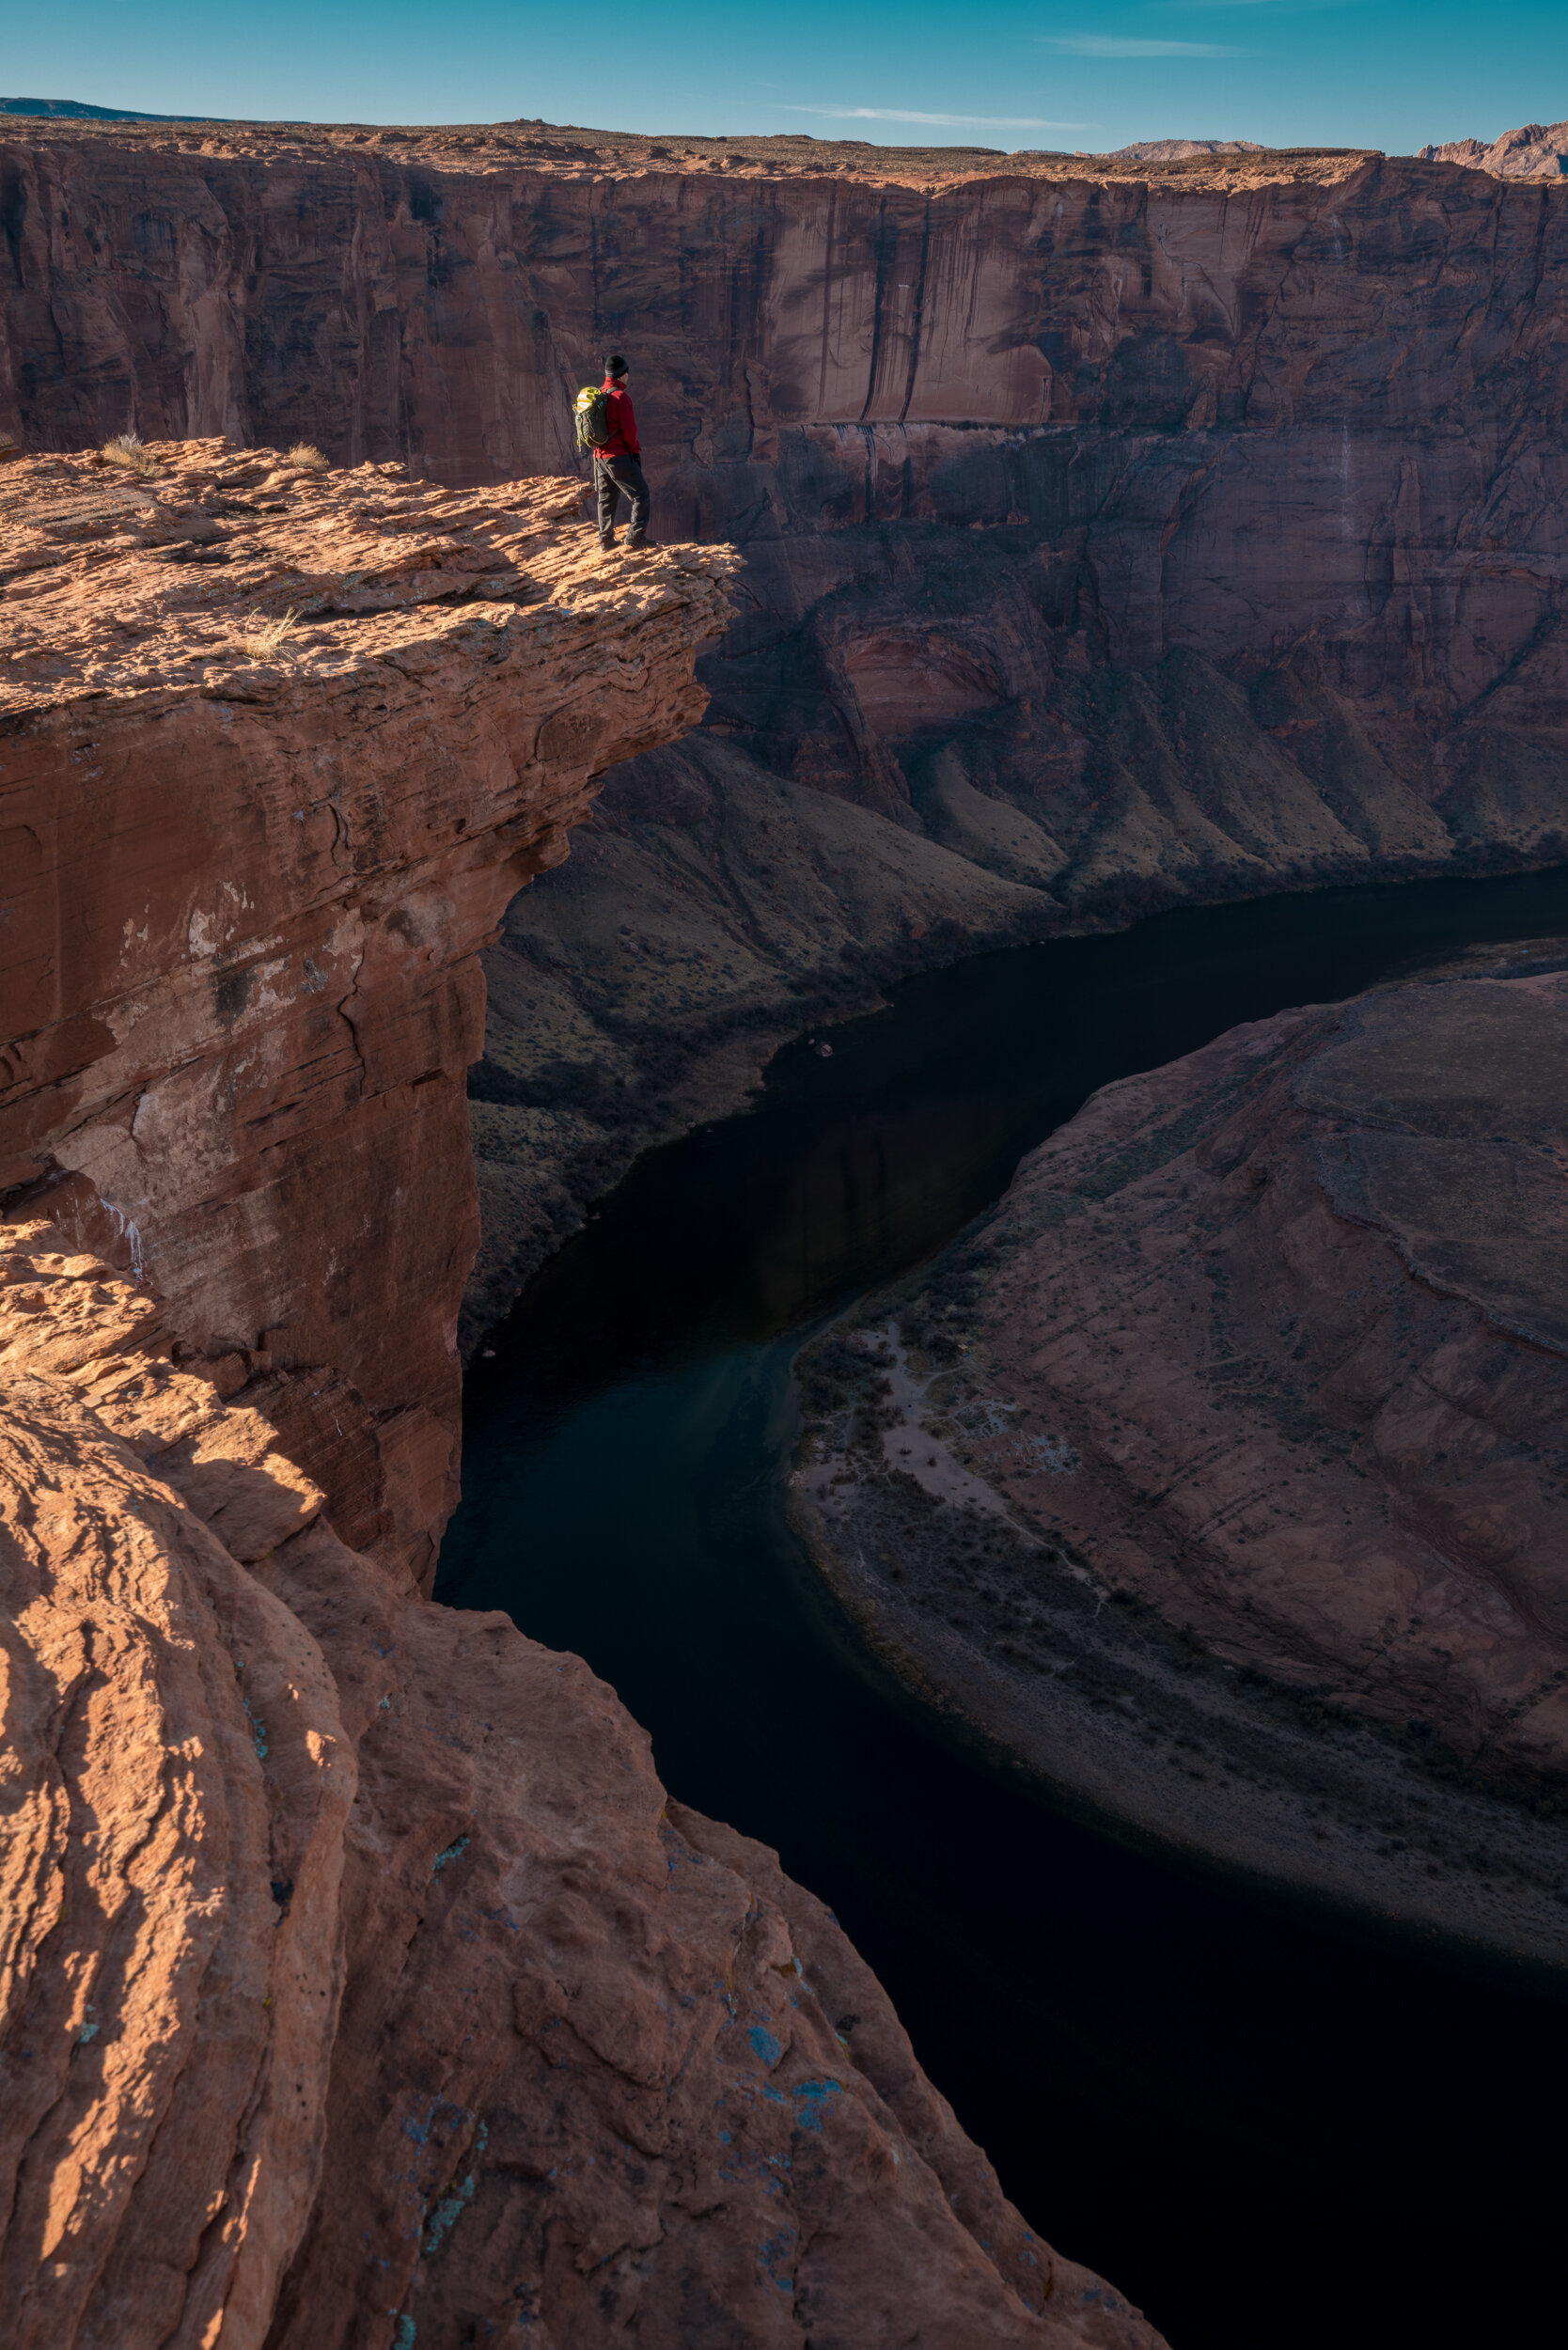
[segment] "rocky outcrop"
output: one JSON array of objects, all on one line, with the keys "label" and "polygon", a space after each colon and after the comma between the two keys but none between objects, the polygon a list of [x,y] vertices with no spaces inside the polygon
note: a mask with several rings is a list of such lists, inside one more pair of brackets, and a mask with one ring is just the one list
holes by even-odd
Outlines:
[{"label": "rocky outcrop", "polygon": [[1568,154],[1568,120],[1550,125],[1529,124],[1503,133],[1490,144],[1472,137],[1420,149],[1419,161],[1459,164],[1506,179],[1558,179],[1562,177]]},{"label": "rocky outcrop", "polygon": [[[841,996],[847,942],[867,994],[923,925],[926,960],[979,938],[1113,921],[1165,904],[1359,878],[1544,862],[1566,855],[1559,309],[1568,266],[1568,196],[1446,161],[1233,148],[1174,157],[1063,157],[779,139],[644,138],[525,123],[453,130],[55,124],[16,125],[2,151],[0,431],[29,446],[77,446],[126,427],[317,443],[341,460],[404,461],[449,483],[567,466],[567,398],[609,339],[629,348],[662,533],[745,545],[743,606],[703,677],[713,696],[701,753],[637,771],[599,869],[654,904],[681,881],[657,951],[735,962],[734,845],[690,809],[717,796],[751,832],[771,806],[795,846],[743,884],[765,938],[792,937],[805,956],[689,1023],[611,1010],[595,942],[629,918],[607,895],[531,911],[510,948],[570,1001],[544,1040],[513,968],[498,964],[485,1089],[490,1271],[471,1305],[480,1319],[625,1150],[661,1125],[600,1115],[627,1050],[677,1075],[680,1115],[737,1097],[765,1039]],[[802,794],[853,801],[876,906],[838,886],[814,843],[839,825]],[[908,834],[934,852],[907,890]]]},{"label": "rocky outcrop", "polygon": [[1157,2337],[1111,2290],[1031,2234],[917,2065],[885,1996],[828,1913],[749,1841],[666,1801],[643,1734],[581,1662],[539,1649],[504,1619],[424,1603],[406,1569],[353,1553],[250,1391],[223,1400],[226,1368],[180,1344],[168,1308],[39,1221],[0,1226],[1,1482],[8,1836],[0,1867],[0,2340],[11,2350],[214,2344],[306,2350],[455,2342],[522,2328],[547,2350],[635,2339],[665,2350],[748,2350],[802,2339],[843,2350],[875,2341],[1158,2350]]},{"label": "rocky outcrop", "polygon": [[1107,159],[1138,164],[1183,162],[1217,156],[1227,158],[1244,155],[1267,156],[1271,150],[1260,143],[1244,139],[1200,139],[1174,137],[1131,143],[1109,152]]},{"label": "rocky outcrop", "polygon": [[0,714],[8,1011],[0,1273],[0,1499],[8,1835],[0,1869],[0,2342],[9,2350],[234,2343],[241,2350],[399,2350],[524,2325],[540,2343],[659,2345],[978,2342],[1158,2350],[1136,2311],[1031,2234],[917,2065],[884,1995],[830,1918],[760,1846],[666,1803],[643,1734],[582,1664],[528,1643],[505,1618],[447,1612],[420,1597],[456,1487],[458,1302],[478,1233],[463,1081],[483,1017],[477,953],[513,889],[560,857],[609,760],[679,734],[701,710],[694,650],[724,623],[729,555],[686,548],[604,571],[568,482],[448,494],[385,464],[332,473],[308,447],[283,458],[208,441],[16,464],[8,475]]},{"label": "rocky outcrop", "polygon": [[[40,1203],[78,1245],[112,1246],[167,1298],[183,1340],[227,1363],[232,1386],[264,1377],[278,1425],[303,1420],[344,1539],[429,1574],[455,1494],[460,1374],[453,1335],[458,1299],[478,1239],[463,1083],[482,1040],[483,982],[476,958],[523,882],[560,858],[608,763],[681,733],[702,711],[693,655],[724,624],[729,555],[667,548],[632,570],[604,574],[572,482],[535,481],[469,497],[412,481],[397,464],[340,472],[210,441],[12,465],[0,537],[0,833],[8,912],[0,949],[8,1027],[0,1098],[0,1193]],[[327,1367],[340,1386],[332,1466],[310,1402]]]},{"label": "rocky outcrop", "polygon": [[997,1212],[902,1293],[863,1312],[808,1358],[814,1433],[794,1490],[823,1563],[902,1671],[1093,1805],[1160,1839],[1352,1902],[1371,1912],[1561,1966],[1568,1951],[1568,1627],[1561,1550],[1562,1413],[1568,1380],[1563,1109],[1568,995],[1560,951],[1545,950],[1240,1029],[1168,1068],[1108,1088],[1026,1162]]}]

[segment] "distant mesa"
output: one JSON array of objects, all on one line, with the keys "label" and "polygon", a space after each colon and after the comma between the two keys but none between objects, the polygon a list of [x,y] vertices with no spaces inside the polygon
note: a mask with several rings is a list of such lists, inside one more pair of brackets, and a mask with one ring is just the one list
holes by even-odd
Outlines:
[{"label": "distant mesa", "polygon": [[[762,164],[792,149],[879,159],[922,154],[928,169],[964,170],[981,161],[1023,166],[1078,163],[1129,168],[1203,164],[1290,169],[1292,163],[1342,157],[1370,159],[1382,150],[1321,147],[1285,149],[1247,138],[1165,137],[1131,142],[1110,150],[1021,148],[1011,150],[970,145],[902,149],[862,139],[820,139],[802,132],[746,134],[614,133],[550,123],[540,118],[518,118],[492,125],[467,123],[447,128],[469,134],[522,132],[525,144],[559,149],[564,140],[584,142],[571,161],[579,165],[593,152],[661,156],[660,139],[709,153],[723,145],[731,168]],[[1531,123],[1505,132],[1490,143],[1472,137],[1425,145],[1411,160],[1457,165],[1510,180],[1555,180],[1568,175],[1568,119],[1551,124]],[[230,118],[105,106],[68,98],[0,97],[0,117],[176,125],[209,123],[231,130],[306,129],[327,140],[346,130],[363,131],[372,126],[262,124]]]},{"label": "distant mesa", "polygon": [[162,114],[101,106],[68,99],[12,98],[0,98],[0,115],[81,118],[120,121],[191,122],[218,118],[209,117]]},{"label": "distant mesa", "polygon": [[[1360,151],[1331,149],[1293,150],[1272,149],[1265,144],[1247,139],[1201,139],[1175,137],[1130,143],[1113,150],[1072,150],[1074,159],[1103,163],[1183,163],[1208,157],[1282,154],[1296,151],[1329,153]],[[1020,156],[1058,154],[1065,150],[1031,149],[1013,150]]]},{"label": "distant mesa", "polygon": [[[1502,133],[1490,144],[1474,137],[1426,146],[1418,150],[1416,161],[1455,164],[1509,179],[1553,179],[1568,175],[1568,124],[1567,120],[1551,125],[1530,124]],[[1172,164],[1236,154],[1266,155],[1284,151],[1249,139],[1164,138],[1134,142],[1111,150],[1074,150],[1084,161],[1140,164]],[[1019,149],[1019,156],[1041,155],[1053,150]]]},{"label": "distant mesa", "polygon": [[1118,159],[1140,162],[1169,162],[1184,161],[1201,156],[1236,152],[1265,153],[1271,151],[1264,144],[1246,139],[1209,139],[1169,138],[1132,143],[1111,151]]}]

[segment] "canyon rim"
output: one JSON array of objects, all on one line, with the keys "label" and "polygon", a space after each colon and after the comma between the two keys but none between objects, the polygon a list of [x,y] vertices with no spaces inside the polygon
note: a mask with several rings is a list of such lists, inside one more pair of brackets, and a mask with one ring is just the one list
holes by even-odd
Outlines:
[{"label": "canyon rim", "polygon": [[637,1728],[583,1665],[425,1598],[457,1477],[457,1306],[477,1237],[462,1084],[480,1039],[477,951],[514,888],[560,854],[605,762],[679,732],[701,709],[692,660],[726,618],[727,551],[666,547],[630,575],[604,573],[572,484],[539,478],[476,494],[211,440],[16,462],[8,474],[4,784],[12,900],[7,987],[29,1021],[8,1055],[3,1325],[8,1643],[3,2330],[8,2344],[400,2343],[523,2328],[536,2341],[700,2342],[964,2339],[1153,2350],[1158,2339],[1114,2292],[1032,2234],[920,2071],[885,1998],[833,1920],[759,1847],[666,1802]]},{"label": "canyon rim", "polygon": [[[427,1599],[459,1474],[460,1332],[468,1345],[639,1148],[742,1099],[773,1043],[932,959],[1274,888],[1550,864],[1567,855],[1562,356],[1568,192],[1485,154],[1423,160],[1335,151],[1086,158],[621,136],[533,124],[426,131],[6,119],[0,140],[1,834],[12,921],[3,1146],[8,1551],[18,1617],[8,1994],[9,2338],[16,2343],[404,2343],[528,2316],[533,2341],[857,2344],[896,2324],[909,2342],[1155,2343],[1120,2295],[1036,2239],[924,2076],[886,1999],[829,1916],[747,1840],[666,1801],[639,1731],[584,1666]],[[665,547],[634,572],[594,566],[569,469],[564,397],[608,339],[634,348]],[[1203,1134],[1192,1183],[1246,1192],[1246,1250],[1282,1199],[1320,1221],[1294,1098],[1233,1163]],[[1552,1019],[1561,997],[1548,970],[1452,981]],[[1180,1126],[1192,1103],[1137,1095],[1086,1112],[1095,1150],[1106,1117]],[[1294,1083],[1301,1029],[1215,1048]],[[1536,1619],[1484,1701],[1558,1669]],[[1398,1255],[1410,1234],[1356,1193],[1356,1247]],[[1450,1449],[1427,1428],[1382,1467],[1419,1483]],[[1340,1103],[1364,1191],[1382,1110]],[[1556,1135],[1544,1116],[1503,1138],[1534,1165]],[[1404,1104],[1412,1147],[1441,1141],[1429,1104]],[[1428,1672],[1456,1717],[1466,1675]],[[1149,1599],[1129,1554],[1114,1591]],[[1536,1508],[1522,1469],[1499,1506]]]},{"label": "canyon rim", "polygon": [[336,461],[403,462],[448,485],[560,471],[568,457],[565,399],[609,338],[635,349],[652,478],[666,532],[745,550],[738,616],[701,670],[713,702],[682,746],[619,768],[560,878],[524,895],[490,959],[493,1012],[474,1095],[485,1236],[466,1322],[467,1343],[641,1143],[740,1098],[771,1043],[894,971],[961,948],[1202,900],[1336,880],[1547,862],[1562,854],[1562,183],[1367,152],[1234,150],[1154,160],[872,149],[808,139],[656,139],[526,124],[429,130],[6,121],[0,431],[26,448],[87,446],[122,429],[318,445]]}]

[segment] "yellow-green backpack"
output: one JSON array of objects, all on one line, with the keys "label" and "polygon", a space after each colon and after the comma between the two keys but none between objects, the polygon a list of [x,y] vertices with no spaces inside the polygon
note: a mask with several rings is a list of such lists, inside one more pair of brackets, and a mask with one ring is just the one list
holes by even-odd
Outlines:
[{"label": "yellow-green backpack", "polygon": [[573,407],[576,446],[579,453],[591,453],[606,446],[611,438],[605,394],[601,387],[588,386],[578,391]]}]

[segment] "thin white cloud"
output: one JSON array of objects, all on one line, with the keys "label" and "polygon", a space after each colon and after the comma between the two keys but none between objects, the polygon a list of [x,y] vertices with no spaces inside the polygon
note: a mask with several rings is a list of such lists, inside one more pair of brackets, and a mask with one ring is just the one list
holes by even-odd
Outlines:
[{"label": "thin white cloud", "polygon": [[1042,45],[1079,55],[1103,58],[1211,57],[1238,55],[1247,53],[1231,45],[1157,39],[1129,38],[1089,34],[1043,38]]},{"label": "thin white cloud", "polygon": [[1038,129],[1086,130],[1099,127],[1092,123],[1032,118],[987,118],[962,114],[924,112],[887,108],[824,104],[810,106],[796,104],[783,109],[835,119],[905,122],[945,127],[970,127],[993,129]]}]

